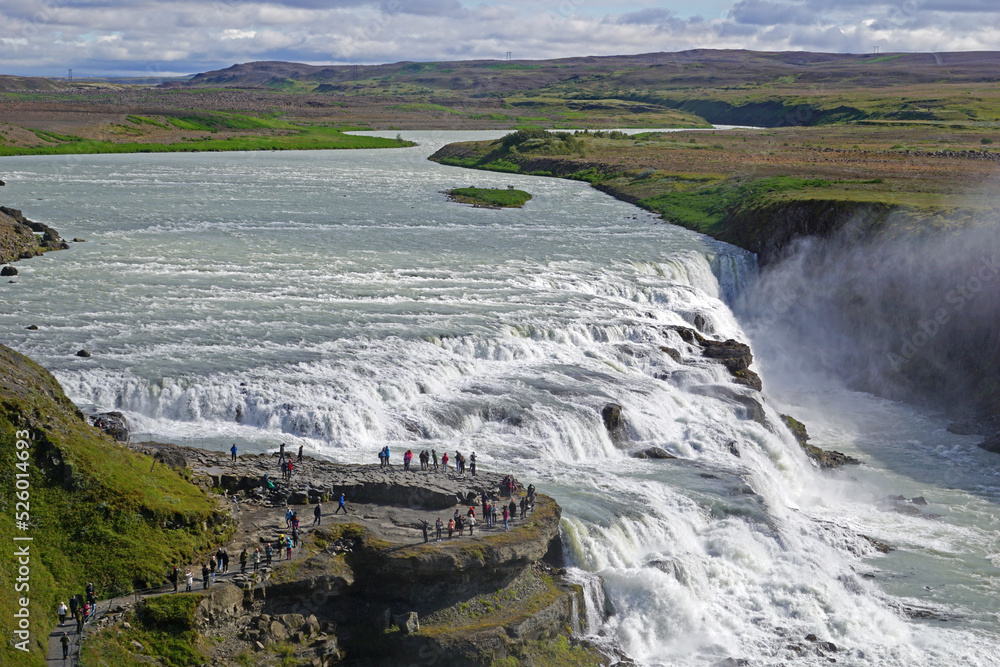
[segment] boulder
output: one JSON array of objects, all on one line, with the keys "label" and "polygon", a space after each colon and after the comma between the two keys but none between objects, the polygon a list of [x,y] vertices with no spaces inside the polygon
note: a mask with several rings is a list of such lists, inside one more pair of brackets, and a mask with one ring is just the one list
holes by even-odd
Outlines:
[{"label": "boulder", "polygon": [[85,239],[77,237],[75,237],[74,239],[73,237],[73,242],[78,243],[86,242],[85,241]]},{"label": "boulder", "polygon": [[130,437],[130,429],[127,421],[123,413],[117,411],[109,412],[92,415],[90,419],[93,425],[119,442],[127,442]]},{"label": "boulder", "polygon": [[28,330],[37,330],[40,328],[36,325],[30,325],[25,328]]},{"label": "boulder", "polygon": [[18,275],[18,271],[15,267],[7,265],[0,269],[0,275],[5,277],[10,276],[14,276]]},{"label": "boulder", "polygon": [[420,628],[418,616],[417,612],[412,611],[404,614],[394,616],[393,621],[403,634],[414,634],[419,632]]},{"label": "boulder", "polygon": [[76,352],[76,356],[84,358],[88,358],[91,357],[91,353],[87,350],[86,349],[82,349]]},{"label": "boulder", "polygon": [[187,466],[187,462],[186,458],[182,452],[176,449],[164,449],[156,452],[153,456],[154,460],[174,469],[183,469]]},{"label": "boulder", "polygon": [[992,453],[1000,453],[1000,432],[989,437],[977,445],[981,448]]},{"label": "boulder", "polygon": [[4,181],[0,180],[0,186],[4,186],[7,184]]}]

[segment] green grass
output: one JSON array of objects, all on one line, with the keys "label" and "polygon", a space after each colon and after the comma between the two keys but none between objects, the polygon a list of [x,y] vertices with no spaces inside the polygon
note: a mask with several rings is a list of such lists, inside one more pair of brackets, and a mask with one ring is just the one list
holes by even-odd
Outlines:
[{"label": "green grass", "polygon": [[834,182],[821,179],[806,179],[787,177],[774,177],[754,180],[748,183],[738,184],[728,183],[691,190],[666,193],[640,200],[638,205],[662,215],[667,221],[707,233],[713,233],[736,208],[756,204],[764,198],[783,191],[830,187]]},{"label": "green grass", "polygon": [[[219,112],[191,112],[177,116],[163,116],[162,121],[142,116],[127,116],[129,121],[137,126],[147,125],[208,134],[171,143],[116,142],[88,139],[37,130],[33,131],[46,145],[26,147],[20,146],[0,145],[0,156],[29,155],[55,155],[113,153],[117,154],[138,153],[240,151],[285,150],[368,149],[413,146],[412,142],[394,139],[348,135],[343,132],[347,129],[315,124],[297,124],[277,119]],[[221,131],[246,133],[226,138],[215,138],[210,135]]]},{"label": "green grass", "polygon": [[[194,618],[196,606],[203,596],[199,593],[168,595],[146,599],[128,617],[132,629],[110,628],[88,638],[82,647],[81,664],[99,667],[130,667],[143,661],[137,654],[166,667],[192,667],[209,662],[209,658],[198,649],[198,634],[195,630]],[[138,641],[143,647],[141,654],[131,641]]]},{"label": "green grass", "polygon": [[[26,532],[15,527],[14,506],[0,515],[0,539],[11,545],[15,535],[32,537],[29,600],[33,634],[32,652],[24,655],[5,642],[0,652],[0,664],[41,665],[47,635],[55,621],[53,609],[73,594],[82,595],[87,582],[94,582],[100,598],[164,582],[170,564],[189,562],[196,554],[225,541],[232,529],[216,512],[216,503],[179,473],[127,449],[86,424],[53,377],[35,363],[6,348],[0,347],[0,446],[7,452],[26,452],[21,460],[8,455],[0,459],[0,497],[14,499],[15,473],[27,474],[30,528]],[[13,610],[19,594],[14,591],[16,561],[7,558],[0,562],[0,606]],[[11,637],[13,618],[9,613],[0,618],[0,630]]]},{"label": "green grass", "polygon": [[462,113],[451,108],[439,104],[427,103],[407,103],[386,107],[389,109],[401,111],[414,112],[439,111],[458,115]]},{"label": "green grass", "polygon": [[450,190],[448,193],[453,200],[461,203],[493,208],[520,208],[528,201],[532,199],[532,195],[524,191],[511,188],[503,189],[492,189],[468,187]]}]

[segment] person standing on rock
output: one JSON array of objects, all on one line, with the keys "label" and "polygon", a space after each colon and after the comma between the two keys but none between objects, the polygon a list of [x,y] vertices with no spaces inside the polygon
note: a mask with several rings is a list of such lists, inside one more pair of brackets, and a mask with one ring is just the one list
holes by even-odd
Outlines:
[{"label": "person standing on rock", "polygon": [[279,452],[279,463],[283,463],[285,459],[285,443],[281,442],[283,443],[280,443]]},{"label": "person standing on rock", "polygon": [[293,549],[291,538],[286,538],[286,560],[290,560],[292,556],[292,547]]},{"label": "person standing on rock", "polygon": [[209,563],[210,579],[214,582],[218,563],[214,554],[210,559]]},{"label": "person standing on rock", "polygon": [[476,522],[476,518],[474,514],[468,517],[467,521],[469,529],[469,535],[472,536],[474,527]]},{"label": "person standing on rock", "polygon": [[223,550],[221,546],[217,550],[215,555],[217,563],[217,571],[221,574],[223,571]]},{"label": "person standing on rock", "polygon": [[433,468],[436,472],[439,468],[438,461],[438,456],[436,452],[436,450],[432,449],[431,454],[433,462]]},{"label": "person standing on rock", "polygon": [[228,574],[229,568],[229,556],[227,548],[222,548],[222,571]]},{"label": "person standing on rock", "polygon": [[504,527],[505,531],[509,530],[508,519],[509,521],[509,511],[507,506],[504,506],[503,510],[502,519],[503,517]]},{"label": "person standing on rock", "polygon": [[237,459],[237,446],[234,442],[230,450],[232,458],[232,462],[236,463]]},{"label": "person standing on rock", "polygon": [[471,476],[472,474],[473,478],[476,474],[476,455],[474,451],[469,458]]},{"label": "person standing on rock", "polygon": [[512,521],[516,517],[517,513],[517,505],[512,496],[509,506],[508,504],[509,516]]},{"label": "person standing on rock", "polygon": [[442,464],[443,472],[447,473],[449,457],[447,452],[444,452],[444,453],[441,460]]},{"label": "person standing on rock", "polygon": [[298,450],[297,462],[300,463],[303,461],[303,445],[300,445],[299,449]]},{"label": "person standing on rock", "polygon": [[463,534],[464,530],[464,523],[463,518],[460,514],[456,520],[455,524],[456,522],[455,528],[456,532],[459,537]]},{"label": "person standing on rock", "polygon": [[386,467],[391,467],[390,458],[390,449],[388,445],[384,446],[385,462]]},{"label": "person standing on rock", "polygon": [[452,517],[447,524],[448,528],[448,539],[451,540],[456,526],[456,522]]},{"label": "person standing on rock", "polygon": [[287,477],[290,482],[292,475],[294,467],[292,462],[289,457],[289,459],[287,462]]},{"label": "person standing on rock", "polygon": [[286,512],[285,517],[286,523],[286,527],[291,528],[292,519],[294,514],[292,509],[290,507]]},{"label": "person standing on rock", "polygon": [[202,567],[203,590],[209,588],[210,582],[209,583],[210,572],[209,567],[207,563],[204,563]]},{"label": "person standing on rock", "polygon": [[241,574],[245,574],[245,571],[248,560],[248,553],[245,546],[239,557],[241,569]]},{"label": "person standing on rock", "polygon": [[520,518],[523,519],[527,516],[526,515],[528,505],[526,496],[522,498],[519,504],[520,506]]},{"label": "person standing on rock", "polygon": [[421,521],[421,525],[424,543],[429,542],[429,522],[423,518]]},{"label": "person standing on rock", "polygon": [[272,561],[273,551],[270,541],[265,546],[265,561],[268,566],[270,566]]},{"label": "person standing on rock", "polygon": [[314,509],[314,521],[313,525],[321,525],[322,514],[322,510],[321,506],[318,502]]},{"label": "person standing on rock", "polygon": [[379,451],[378,456],[379,460],[380,468],[384,468],[385,466],[385,451],[384,447]]},{"label": "person standing on rock", "polygon": [[253,555],[253,571],[256,572],[258,571],[260,562],[260,552],[259,548],[255,548]]},{"label": "person standing on rock", "polygon": [[435,524],[436,528],[436,540],[441,542],[442,537],[443,527],[444,525],[442,519],[438,517]]},{"label": "person standing on rock", "polygon": [[293,546],[297,548],[298,544],[298,527],[294,525],[291,534],[292,542]]},{"label": "person standing on rock", "polygon": [[412,450],[408,450],[404,453],[403,460],[404,466],[403,470],[408,472],[410,468],[410,464],[412,460]]},{"label": "person standing on rock", "polygon": [[348,512],[346,508],[346,501],[344,493],[340,493],[338,500],[338,506],[336,511],[335,509],[335,514],[336,514],[343,510],[346,515]]},{"label": "person standing on rock", "polygon": [[60,627],[64,624],[67,614],[68,608],[65,602],[60,602],[57,611],[59,618],[59,623]]}]

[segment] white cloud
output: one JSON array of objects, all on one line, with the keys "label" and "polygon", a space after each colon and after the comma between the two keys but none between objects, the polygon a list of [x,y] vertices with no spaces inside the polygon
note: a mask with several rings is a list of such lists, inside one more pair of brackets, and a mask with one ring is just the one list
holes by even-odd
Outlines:
[{"label": "white cloud", "polygon": [[626,5],[586,0],[562,0],[550,3],[522,0],[483,1],[435,0],[210,0],[206,2],[154,0],[77,0],[0,0],[0,71],[17,74],[62,74],[67,66],[83,70],[145,71],[152,67],[192,73],[252,60],[292,60],[315,63],[482,58],[503,58],[508,50],[518,59],[617,54],[696,48],[743,48],[764,50],[867,51],[876,43],[885,51],[954,50],[991,50],[998,42],[1000,11],[995,0],[739,0],[732,0],[720,17],[718,2],[703,3],[710,16],[690,16],[690,4],[663,0],[633,0]]}]

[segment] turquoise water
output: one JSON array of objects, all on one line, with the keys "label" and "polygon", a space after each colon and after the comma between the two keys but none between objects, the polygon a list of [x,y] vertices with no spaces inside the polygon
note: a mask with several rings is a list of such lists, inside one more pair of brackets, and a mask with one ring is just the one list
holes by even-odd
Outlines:
[{"label": "turquoise water", "polygon": [[[829,664],[814,650],[799,658],[788,647],[811,633],[837,644],[839,664],[892,665],[993,664],[1000,656],[993,596],[997,572],[995,478],[971,439],[948,434],[933,416],[842,388],[833,380],[787,370],[801,366],[763,339],[754,340],[768,395],[734,387],[719,366],[702,362],[667,326],[704,319],[715,337],[749,339],[727,303],[753,279],[753,260],[746,253],[674,226],[577,182],[461,170],[430,163],[425,157],[446,142],[498,135],[485,133],[406,133],[421,145],[403,150],[325,152],[5,158],[5,203],[86,243],[17,264],[21,275],[3,287],[3,341],[52,369],[75,402],[85,407],[124,410],[140,436],[223,449],[236,441],[245,452],[275,449],[281,441],[341,461],[373,461],[380,446],[474,452],[485,469],[511,470],[561,501],[567,549],[580,577],[599,573],[614,614],[599,630],[643,664],[704,665],[732,656],[760,664]],[[818,475],[777,420],[779,408],[807,421],[818,443],[861,456],[869,465],[832,475]],[[521,210],[481,210],[450,203],[441,191],[464,185],[524,188],[536,197]],[[609,401],[622,404],[628,425],[624,442],[611,441],[599,415]],[[894,493],[926,496],[930,504],[922,515],[902,515],[881,501]],[[765,402],[769,424],[753,422],[732,395],[732,390]],[[682,458],[655,462],[629,459],[628,450],[661,445]],[[905,608],[925,607],[947,620],[910,620]],[[861,534],[901,547],[882,557]],[[660,349],[665,346],[683,352],[682,364]]]}]

